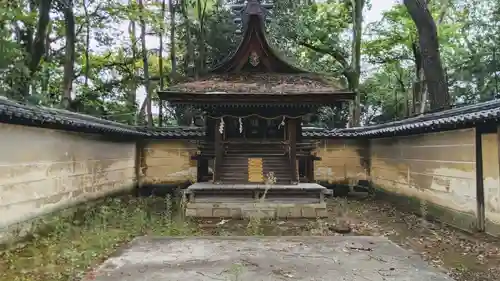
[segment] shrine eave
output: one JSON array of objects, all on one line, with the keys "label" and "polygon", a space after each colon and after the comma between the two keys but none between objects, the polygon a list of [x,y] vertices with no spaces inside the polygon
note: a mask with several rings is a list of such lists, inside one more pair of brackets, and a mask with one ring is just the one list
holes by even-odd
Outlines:
[{"label": "shrine eave", "polygon": [[327,94],[333,94],[349,92],[341,81],[338,81],[331,78],[312,73],[289,74],[267,73],[235,73],[235,74],[213,75],[208,75],[194,79],[186,79],[184,82],[173,85],[162,91],[185,93],[219,93],[272,95],[277,94],[283,95],[286,94],[313,94],[317,95],[318,93]]},{"label": "shrine eave", "polygon": [[350,101],[354,99],[355,95],[352,91],[325,92],[289,93],[244,93],[238,92],[234,93],[228,92],[215,92],[210,93],[200,92],[196,93],[190,92],[160,91],[158,94],[161,100],[168,101],[172,104],[176,104],[209,105],[213,106],[218,105],[225,105],[238,104],[275,106],[284,105],[306,105],[310,106],[319,105],[328,105],[343,101]]}]

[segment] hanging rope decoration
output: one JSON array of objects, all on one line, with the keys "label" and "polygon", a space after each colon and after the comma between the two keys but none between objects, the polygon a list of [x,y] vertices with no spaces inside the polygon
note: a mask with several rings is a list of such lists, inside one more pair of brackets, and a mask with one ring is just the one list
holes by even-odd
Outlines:
[{"label": "hanging rope decoration", "polygon": [[209,118],[216,119],[220,119],[219,131],[221,135],[222,134],[224,133],[224,124],[225,126],[224,119],[225,117],[238,118],[239,120],[239,130],[241,135],[243,132],[243,125],[242,118],[257,117],[266,120],[274,120],[279,118],[282,117],[282,121],[281,122],[278,126],[278,130],[285,126],[285,120],[286,118],[291,119],[297,119],[305,117],[312,115],[312,113],[307,114],[295,116],[281,115],[274,117],[268,117],[262,116],[258,114],[252,114],[244,116],[225,115],[221,116],[217,116],[203,115]]},{"label": "hanging rope decoration", "polygon": [[282,125],[284,128],[285,124],[285,118],[284,115],[281,122],[278,126],[278,129],[281,129]]},{"label": "hanging rope decoration", "polygon": [[312,113],[307,113],[309,114],[297,115],[298,116],[281,115],[272,117],[268,117],[262,116],[258,114],[252,114],[244,116],[226,115],[219,116],[203,115],[206,116],[208,118],[215,119],[219,119],[227,117],[236,118],[243,118],[241,119],[252,117],[257,117],[261,119],[270,120],[278,119],[279,118],[283,118],[283,121],[285,118],[292,119],[297,119],[302,118],[308,116],[315,115]]},{"label": "hanging rope decoration", "polygon": [[220,122],[219,131],[221,135],[224,133],[224,117],[220,117],[221,122],[220,120]]}]

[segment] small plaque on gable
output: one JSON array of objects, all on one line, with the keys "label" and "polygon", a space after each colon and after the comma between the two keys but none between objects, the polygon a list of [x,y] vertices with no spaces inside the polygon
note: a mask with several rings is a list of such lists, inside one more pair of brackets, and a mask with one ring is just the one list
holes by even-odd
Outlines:
[{"label": "small plaque on gable", "polygon": [[252,66],[256,67],[260,63],[260,59],[257,53],[256,52],[252,52],[249,57],[249,61]]}]

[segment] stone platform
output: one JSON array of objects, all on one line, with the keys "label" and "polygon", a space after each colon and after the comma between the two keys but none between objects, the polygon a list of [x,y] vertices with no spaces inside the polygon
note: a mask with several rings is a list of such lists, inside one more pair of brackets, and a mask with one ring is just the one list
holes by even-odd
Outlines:
[{"label": "stone platform", "polygon": [[326,217],[327,213],[325,199],[325,195],[331,195],[331,191],[320,185],[315,183],[301,183],[294,185],[276,185],[268,186],[261,184],[216,184],[203,182],[194,184],[185,189],[186,211],[186,216],[190,217],[223,218],[221,217],[240,218],[250,217],[273,218],[309,218]]},{"label": "stone platform", "polygon": [[355,281],[382,281],[386,280],[401,281],[454,281],[443,272],[426,264],[416,255],[400,247],[383,237],[336,236],[330,237],[216,237],[190,238],[175,238],[163,237],[153,238],[143,237],[136,239],[127,247],[119,251],[100,266],[93,275],[83,281],[185,281],[209,281],[218,280],[259,281],[263,280],[330,281],[336,280]]}]

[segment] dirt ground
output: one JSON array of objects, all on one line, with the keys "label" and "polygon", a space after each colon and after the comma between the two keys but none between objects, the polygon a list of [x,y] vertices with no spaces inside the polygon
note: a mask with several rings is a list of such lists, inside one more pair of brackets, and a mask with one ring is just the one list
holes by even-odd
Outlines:
[{"label": "dirt ground", "polygon": [[500,239],[493,238],[485,235],[472,235],[442,224],[427,222],[414,215],[402,212],[387,204],[367,196],[357,196],[353,198],[334,198],[329,201],[329,218],[315,221],[299,220],[288,221],[284,220],[261,222],[257,223],[253,221],[209,220],[199,221],[199,226],[204,235],[225,235],[229,236],[240,235],[299,235],[303,236],[312,235],[356,235],[385,236],[402,247],[416,252],[426,261],[433,266],[445,269],[451,277],[458,281],[495,281],[500,280]]},{"label": "dirt ground", "polygon": [[191,221],[185,220],[175,208],[175,200],[161,197],[134,197],[126,199],[107,199],[98,205],[91,206],[67,219],[55,219],[54,225],[50,224],[52,231],[36,237],[29,241],[0,252],[0,281],[60,281],[75,280],[92,273],[96,266],[107,259],[118,249],[136,237],[143,236],[158,236],[162,237],[177,236],[334,236],[384,236],[403,247],[421,255],[423,259],[433,266],[445,269],[451,277],[458,281],[500,281],[500,239],[482,235],[471,235],[444,225],[424,221],[414,215],[402,212],[388,204],[364,195],[347,198],[329,198],[329,217],[321,220],[207,220]]}]

